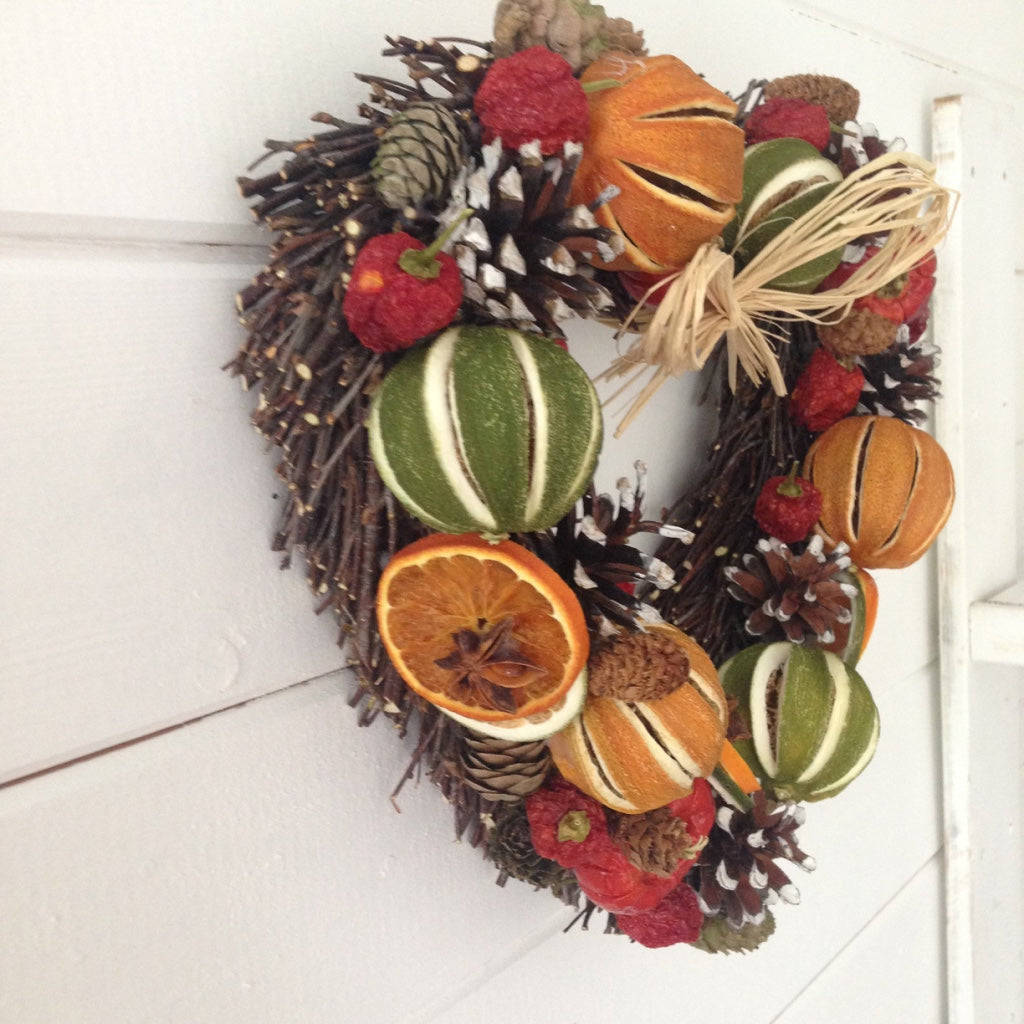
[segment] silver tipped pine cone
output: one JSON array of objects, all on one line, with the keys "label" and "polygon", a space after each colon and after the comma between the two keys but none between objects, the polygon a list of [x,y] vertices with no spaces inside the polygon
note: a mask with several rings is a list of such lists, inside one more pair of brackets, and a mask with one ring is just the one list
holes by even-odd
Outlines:
[{"label": "silver tipped pine cone", "polygon": [[463,168],[452,187],[451,200],[440,220],[442,229],[469,207],[473,213],[450,248],[463,276],[464,308],[474,309],[487,322],[561,337],[560,322],[576,315],[587,319],[612,308],[615,302],[606,288],[596,282],[586,256],[595,254],[609,261],[624,245],[618,234],[599,226],[586,205],[566,206],[570,184],[582,151],[578,144],[566,143],[564,156],[543,158],[534,143],[523,146],[516,155],[503,152],[500,139],[484,147],[479,160]]},{"label": "silver tipped pine cone", "polygon": [[852,617],[852,602],[857,589],[838,575],[851,566],[846,545],[840,544],[828,555],[824,554],[821,536],[814,535],[799,555],[775,537],[759,540],[755,552],[744,555],[741,566],[730,566],[725,569],[728,593],[735,599],[753,607],[744,625],[748,634],[760,637],[776,634],[795,643],[832,643],[836,637],[836,626],[848,624]]},{"label": "silver tipped pine cone", "polygon": [[800,893],[777,861],[789,861],[807,871],[814,870],[814,861],[799,848],[796,831],[804,820],[803,806],[791,803],[781,804],[770,801],[761,790],[754,795],[752,808],[745,812],[721,805],[696,869],[698,876],[697,893],[702,910],[708,918],[722,917],[731,928],[738,930],[747,925],[761,925],[769,912],[768,907],[780,900],[792,904],[799,903]]}]

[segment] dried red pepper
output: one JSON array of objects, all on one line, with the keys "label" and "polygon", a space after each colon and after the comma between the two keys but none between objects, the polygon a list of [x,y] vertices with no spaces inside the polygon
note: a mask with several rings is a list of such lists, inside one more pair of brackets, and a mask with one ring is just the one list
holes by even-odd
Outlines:
[{"label": "dried red pepper", "polygon": [[795,462],[788,476],[777,476],[766,481],[755,503],[754,516],[760,528],[770,535],[787,544],[803,541],[820,516],[823,501],[821,492],[808,480],[796,476],[797,466]]},{"label": "dried red pepper", "polygon": [[[906,273],[898,276],[871,294],[858,299],[854,303],[854,307],[867,309],[897,324],[908,323],[920,314],[928,301],[935,287],[936,257],[932,250]],[[868,246],[860,262],[842,264],[822,282],[819,290],[827,290],[843,284],[852,274],[880,251],[878,247]]]},{"label": "dried red pepper", "polygon": [[375,236],[366,242],[356,258],[342,307],[343,313],[351,331],[364,346],[376,352],[390,352],[410,347],[417,341],[449,325],[458,313],[463,294],[461,274],[455,260],[439,250],[463,217],[459,217],[430,247],[403,231]]}]

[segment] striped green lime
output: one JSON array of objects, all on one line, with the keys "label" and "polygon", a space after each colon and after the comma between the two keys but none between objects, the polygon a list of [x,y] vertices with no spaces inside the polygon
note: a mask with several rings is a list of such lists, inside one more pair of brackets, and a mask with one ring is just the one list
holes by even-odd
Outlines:
[{"label": "striped green lime", "polygon": [[786,642],[752,645],[723,664],[719,673],[726,694],[739,700],[738,711],[749,726],[751,737],[733,743],[772,795],[783,800],[816,801],[837,794],[862,772],[873,756],[879,736],[879,713],[866,684],[856,671],[831,652]]},{"label": "striped green lime", "polygon": [[[736,210],[736,216],[723,234],[726,247],[732,250],[739,266],[745,265],[769,242],[794,221],[820,202],[836,187],[842,176],[839,168],[805,140],[786,137],[755,144],[745,149],[743,197]],[[841,245],[769,281],[769,287],[793,291],[812,291],[840,262],[843,250]]]},{"label": "striped green lime", "polygon": [[603,431],[599,399],[585,371],[560,347],[545,337],[498,327],[459,326],[446,331],[427,347],[410,351],[386,375],[372,403],[368,425],[371,452],[383,480],[409,512],[428,525],[447,533],[477,532],[489,537],[548,528],[570,509],[589,483],[600,449]]}]

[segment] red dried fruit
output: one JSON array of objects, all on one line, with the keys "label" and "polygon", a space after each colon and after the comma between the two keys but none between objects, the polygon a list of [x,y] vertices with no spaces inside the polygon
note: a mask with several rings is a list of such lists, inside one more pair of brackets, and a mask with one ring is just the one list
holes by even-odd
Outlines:
[{"label": "red dried fruit", "polygon": [[[925,256],[908,272],[894,279],[871,294],[855,300],[853,307],[867,309],[897,324],[909,323],[919,317],[926,307],[935,286],[935,276],[937,261],[934,250]],[[857,263],[843,263],[822,282],[818,290],[822,291],[841,286],[856,271],[880,251],[878,247],[870,246],[865,249],[863,257]]]},{"label": "red dried fruit", "polygon": [[789,413],[793,421],[814,433],[821,432],[851,413],[858,403],[865,381],[863,371],[856,364],[847,366],[823,346],[814,351],[808,364],[798,378],[789,397]]},{"label": "red dried fruit", "polygon": [[556,776],[525,799],[525,806],[533,845],[537,853],[568,868],[573,868],[605,858],[609,853],[618,851],[609,835],[603,806],[583,793],[566,780]]},{"label": "red dried fruit", "polygon": [[376,352],[390,352],[410,347],[418,340],[450,324],[459,310],[463,294],[461,275],[455,260],[439,251],[448,232],[428,247],[407,233],[397,232],[370,238],[360,251],[353,266],[351,279],[341,308],[351,331],[364,346]]},{"label": "red dried fruit", "polygon": [[571,65],[561,56],[542,46],[535,46],[498,60],[492,64],[474,97],[474,109],[484,128],[484,140],[487,144],[500,136],[505,149],[514,149],[539,138],[542,155],[557,153],[566,141],[584,141],[589,123],[589,109],[583,88],[573,75]]},{"label": "red dried fruit", "polygon": [[695,892],[685,882],[681,882],[652,909],[647,912],[618,916],[616,921],[620,929],[633,940],[648,948],[658,948],[681,943],[691,943],[696,941],[700,934],[704,919]]},{"label": "red dried fruit", "polygon": [[705,778],[697,778],[689,795],[673,801],[667,805],[670,812],[685,822],[690,840],[690,848],[695,858],[705,844],[716,817],[716,806],[713,791]]},{"label": "red dried fruit", "polygon": [[652,909],[679,883],[693,864],[693,860],[682,861],[673,873],[666,877],[642,870],[634,866],[618,848],[613,846],[602,858],[575,867],[575,873],[582,892],[597,905],[613,913],[625,915]]},{"label": "red dried fruit", "polygon": [[766,100],[749,115],[744,126],[746,145],[751,145],[776,138],[791,137],[804,139],[821,152],[828,146],[831,135],[831,127],[827,111],[824,107],[802,99],[786,97],[775,97]]},{"label": "red dried fruit", "polygon": [[785,543],[790,544],[804,540],[820,516],[823,500],[821,492],[808,480],[796,476],[797,466],[795,462],[788,476],[771,477],[763,487],[755,503],[754,516],[761,529]]}]

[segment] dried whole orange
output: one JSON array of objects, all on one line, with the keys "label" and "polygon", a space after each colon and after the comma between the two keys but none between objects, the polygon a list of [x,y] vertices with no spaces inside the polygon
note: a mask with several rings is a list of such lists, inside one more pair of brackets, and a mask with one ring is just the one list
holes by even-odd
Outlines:
[{"label": "dried whole orange", "polygon": [[523,719],[546,712],[561,703],[584,670],[590,646],[584,614],[572,590],[549,566],[519,544],[507,540],[491,544],[476,534],[433,534],[402,549],[388,563],[378,584],[377,612],[380,635],[395,667],[409,687],[442,710],[482,724]]},{"label": "dried whole orange", "polygon": [[689,793],[696,777],[706,777],[714,771],[722,751],[727,713],[726,699],[715,668],[707,654],[691,637],[665,622],[649,628],[671,638],[684,651],[689,663],[687,680],[665,696],[649,700],[625,700],[614,697],[588,695],[581,714],[565,728],[549,738],[549,748],[559,772],[581,790],[607,806],[624,813],[640,813],[657,808]]},{"label": "dried whole orange", "polygon": [[823,493],[823,508],[816,528],[829,547],[845,541],[854,564],[866,568],[901,568],[913,563],[925,553],[949,518],[955,495],[954,475],[947,454],[929,434],[892,417],[858,416],[842,419],[818,437],[806,455],[803,472]]},{"label": "dried whole orange", "polygon": [[595,212],[598,221],[622,235],[626,251],[610,263],[600,265],[605,269],[662,273],[682,267],[703,243],[717,237],[734,215],[734,205],[742,197],[744,133],[732,120],[737,110],[735,103],[674,56],[639,57],[610,51],[591,64],[582,75],[584,85],[605,80],[619,81],[620,86],[589,91],[590,133],[573,184],[572,203],[591,203],[610,185],[619,193]]}]

